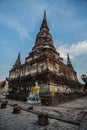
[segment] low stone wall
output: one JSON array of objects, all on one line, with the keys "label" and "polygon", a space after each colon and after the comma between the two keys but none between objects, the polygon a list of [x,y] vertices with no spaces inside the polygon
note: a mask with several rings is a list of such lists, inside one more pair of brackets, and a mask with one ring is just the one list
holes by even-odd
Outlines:
[{"label": "low stone wall", "polygon": [[20,101],[27,101],[27,96],[25,94],[17,93],[10,93],[10,94],[6,96],[6,98],[15,100]]},{"label": "low stone wall", "polygon": [[[55,106],[61,103],[63,103],[79,98],[85,96],[87,96],[87,93],[83,92],[85,93],[75,93],[77,92],[66,94],[68,93],[55,93],[53,97],[52,94],[53,93],[48,92],[50,93],[40,93],[41,104],[44,105],[48,106],[52,105]],[[19,93],[13,94],[12,92],[11,94],[6,97],[6,98],[15,100],[20,101],[25,101],[26,103],[27,99],[27,96],[23,94]]]},{"label": "low stone wall", "polygon": [[55,93],[55,94],[52,98],[51,93],[46,93],[42,95],[40,95],[41,99],[42,106],[43,105],[49,105],[47,106],[51,105],[55,106],[61,103],[69,102],[69,101],[85,96],[87,96],[87,94],[85,93],[72,93],[68,94],[64,93]]}]

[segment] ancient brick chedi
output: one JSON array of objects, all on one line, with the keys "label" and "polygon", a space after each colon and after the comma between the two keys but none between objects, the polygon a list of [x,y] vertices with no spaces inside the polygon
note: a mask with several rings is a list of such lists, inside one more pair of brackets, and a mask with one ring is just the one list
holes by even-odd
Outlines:
[{"label": "ancient brick chedi", "polygon": [[38,83],[40,87],[40,93],[45,93],[55,91],[53,92],[58,92],[62,93],[62,92],[66,93],[78,91],[78,93],[81,89],[81,84],[78,82],[77,75],[72,65],[71,61],[69,57],[69,54],[67,54],[67,64],[65,64],[63,63],[63,59],[58,52],[57,52],[53,42],[51,32],[50,34],[49,30],[46,17],[46,11],[44,11],[44,15],[41,27],[39,33],[37,34],[35,44],[32,50],[29,54],[29,56],[25,58],[25,63],[23,64],[21,64],[20,57],[20,52],[17,59],[15,63],[9,73],[9,87],[13,88],[11,89],[20,92],[22,91],[23,92],[26,94],[35,86],[35,82],[39,82]]}]

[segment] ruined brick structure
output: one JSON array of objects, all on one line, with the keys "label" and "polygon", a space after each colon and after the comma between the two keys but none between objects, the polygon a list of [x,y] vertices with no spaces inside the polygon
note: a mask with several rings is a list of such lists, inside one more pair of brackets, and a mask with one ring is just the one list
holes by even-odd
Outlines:
[{"label": "ruined brick structure", "polygon": [[41,27],[39,32],[36,37],[35,44],[32,50],[29,54],[29,56],[25,58],[25,63],[23,64],[21,64],[20,57],[20,52],[17,59],[15,63],[9,73],[9,87],[18,92],[22,92],[26,94],[35,86],[35,82],[37,81],[40,87],[40,93],[45,93],[54,91],[56,94],[56,92],[61,93],[68,93],[79,92],[81,89],[81,85],[78,81],[76,72],[73,67],[68,53],[67,56],[67,64],[65,64],[63,63],[63,59],[58,52],[57,52],[53,42],[51,32],[50,34],[49,29],[47,23],[46,15],[46,11],[44,11],[44,15]]}]

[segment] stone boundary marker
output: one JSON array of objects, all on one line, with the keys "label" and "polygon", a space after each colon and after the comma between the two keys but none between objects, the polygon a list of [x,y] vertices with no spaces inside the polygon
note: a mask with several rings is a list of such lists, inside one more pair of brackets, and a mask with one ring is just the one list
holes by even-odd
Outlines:
[{"label": "stone boundary marker", "polygon": [[13,112],[11,113],[16,114],[20,114],[21,112],[21,107],[19,106],[14,106],[13,108]]},{"label": "stone boundary marker", "polygon": [[7,108],[8,101],[5,101],[1,103],[1,108],[0,106],[1,109],[6,108]]},{"label": "stone boundary marker", "polygon": [[43,126],[48,125],[48,113],[40,113],[38,116],[38,125],[39,125]]}]

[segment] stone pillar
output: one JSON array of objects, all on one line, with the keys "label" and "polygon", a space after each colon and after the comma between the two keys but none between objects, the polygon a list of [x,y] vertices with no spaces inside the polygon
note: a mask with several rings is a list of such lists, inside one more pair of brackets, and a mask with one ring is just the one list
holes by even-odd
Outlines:
[{"label": "stone pillar", "polygon": [[21,113],[21,107],[19,106],[14,106],[12,114],[13,112],[13,114],[17,114]]},{"label": "stone pillar", "polygon": [[42,126],[48,125],[48,113],[40,113],[38,116],[38,124]]},{"label": "stone pillar", "polygon": [[2,102],[1,105],[1,109],[6,108],[7,108],[8,101],[4,101],[6,102]]}]

